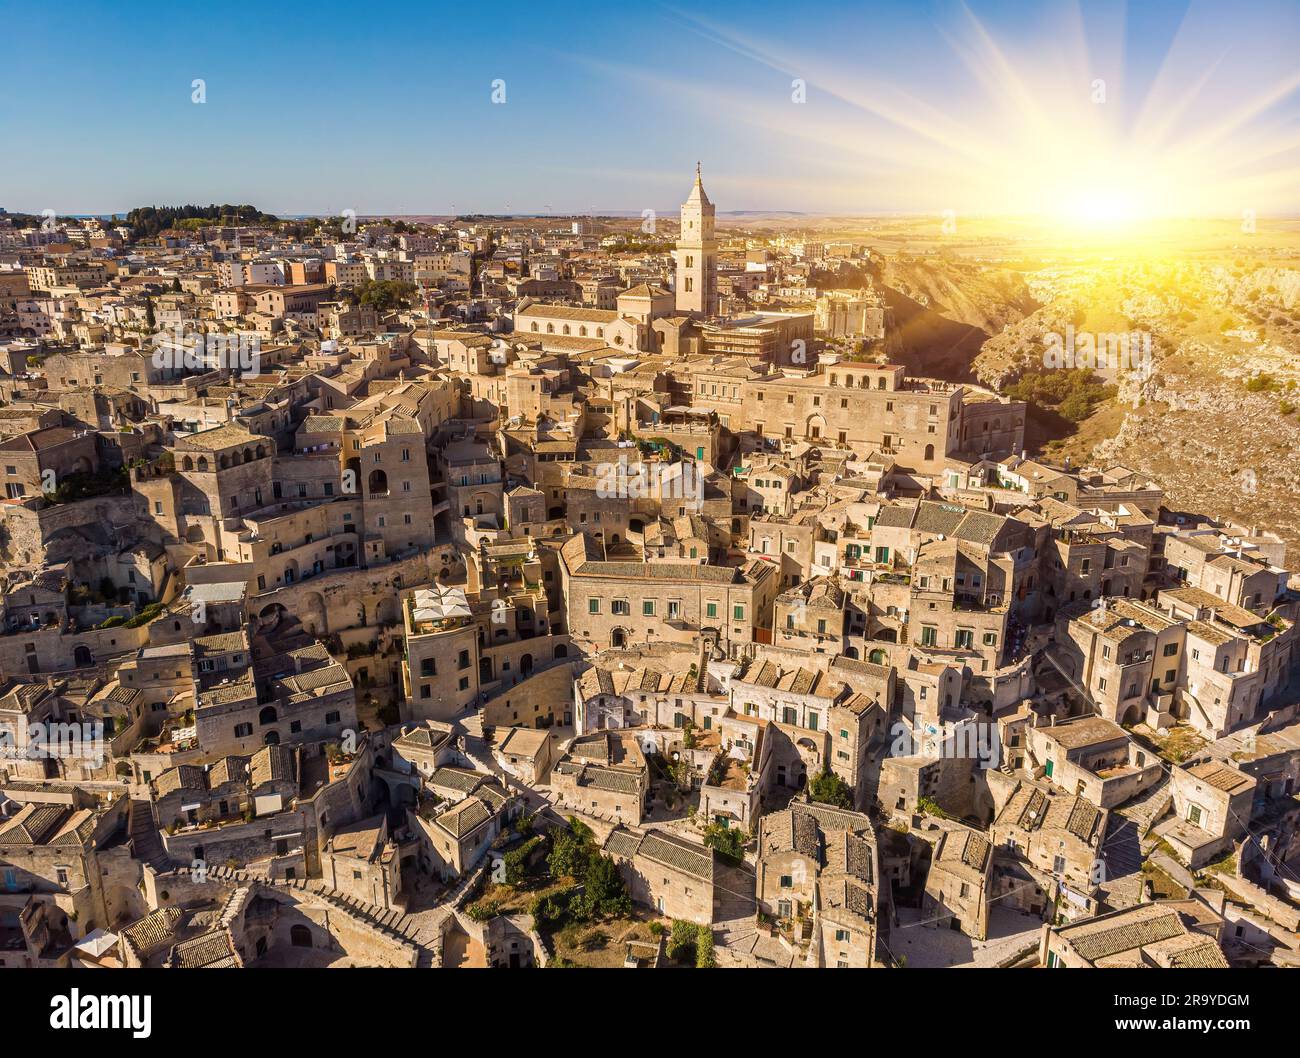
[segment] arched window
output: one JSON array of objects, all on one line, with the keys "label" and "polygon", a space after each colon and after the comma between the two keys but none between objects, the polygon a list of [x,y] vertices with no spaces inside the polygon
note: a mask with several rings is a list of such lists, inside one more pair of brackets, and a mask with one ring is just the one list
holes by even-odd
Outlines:
[{"label": "arched window", "polygon": [[386,473],[380,469],[376,469],[371,472],[368,481],[368,491],[373,496],[387,496],[389,491]]},{"label": "arched window", "polygon": [[197,469],[200,471],[206,471],[209,469],[207,457],[203,456],[199,456],[197,463]]},{"label": "arched window", "polygon": [[278,714],[276,708],[268,705],[259,712],[259,723],[263,726],[274,723],[278,720]]},{"label": "arched window", "polygon": [[934,444],[929,444],[925,446],[924,455],[924,459],[928,461],[934,459]]}]

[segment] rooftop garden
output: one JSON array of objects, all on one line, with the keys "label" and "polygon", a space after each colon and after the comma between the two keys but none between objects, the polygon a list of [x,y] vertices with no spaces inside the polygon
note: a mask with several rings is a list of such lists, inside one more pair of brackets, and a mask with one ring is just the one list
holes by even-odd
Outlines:
[{"label": "rooftop garden", "polygon": [[[573,965],[584,965],[574,957],[586,949],[606,951],[612,941],[617,945],[627,939],[628,924],[635,920],[628,891],[613,859],[601,852],[591,829],[572,816],[566,826],[534,834],[532,817],[522,817],[515,826],[517,843],[504,854],[489,876],[491,880],[481,896],[466,909],[475,921],[485,921],[500,914],[525,913],[531,915],[536,929],[551,940],[554,949]],[[617,964],[621,966],[623,955],[620,951]]]}]

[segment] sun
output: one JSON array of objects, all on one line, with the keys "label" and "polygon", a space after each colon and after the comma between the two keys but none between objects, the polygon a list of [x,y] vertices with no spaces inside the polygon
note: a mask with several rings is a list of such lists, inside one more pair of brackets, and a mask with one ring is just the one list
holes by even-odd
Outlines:
[{"label": "sun", "polygon": [[1060,206],[1060,219],[1065,225],[1113,229],[1131,225],[1150,219],[1152,211],[1144,196],[1138,188],[1131,186],[1099,186],[1085,188],[1066,195]]}]

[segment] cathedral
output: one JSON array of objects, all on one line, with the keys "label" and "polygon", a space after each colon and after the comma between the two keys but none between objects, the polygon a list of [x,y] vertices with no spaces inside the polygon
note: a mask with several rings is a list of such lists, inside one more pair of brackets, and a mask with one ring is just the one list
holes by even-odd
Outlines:
[{"label": "cathedral", "polygon": [[698,161],[695,180],[688,198],[681,207],[681,226],[675,253],[676,273],[675,283],[676,309],[678,313],[695,317],[714,317],[718,311],[717,264],[717,247],[714,229],[715,208],[703,189]]}]

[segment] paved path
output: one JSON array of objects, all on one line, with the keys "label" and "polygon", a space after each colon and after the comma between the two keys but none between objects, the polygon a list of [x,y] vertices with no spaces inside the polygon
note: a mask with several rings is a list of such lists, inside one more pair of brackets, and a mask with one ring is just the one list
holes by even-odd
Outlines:
[{"label": "paved path", "polygon": [[1040,917],[1026,914],[1004,907],[995,906],[990,913],[989,940],[975,941],[956,930],[921,924],[924,920],[919,909],[903,908],[898,909],[898,924],[890,931],[888,946],[895,956],[906,960],[906,965],[913,968],[934,967],[978,968],[995,966],[1030,948],[1037,948],[1043,923]]}]

